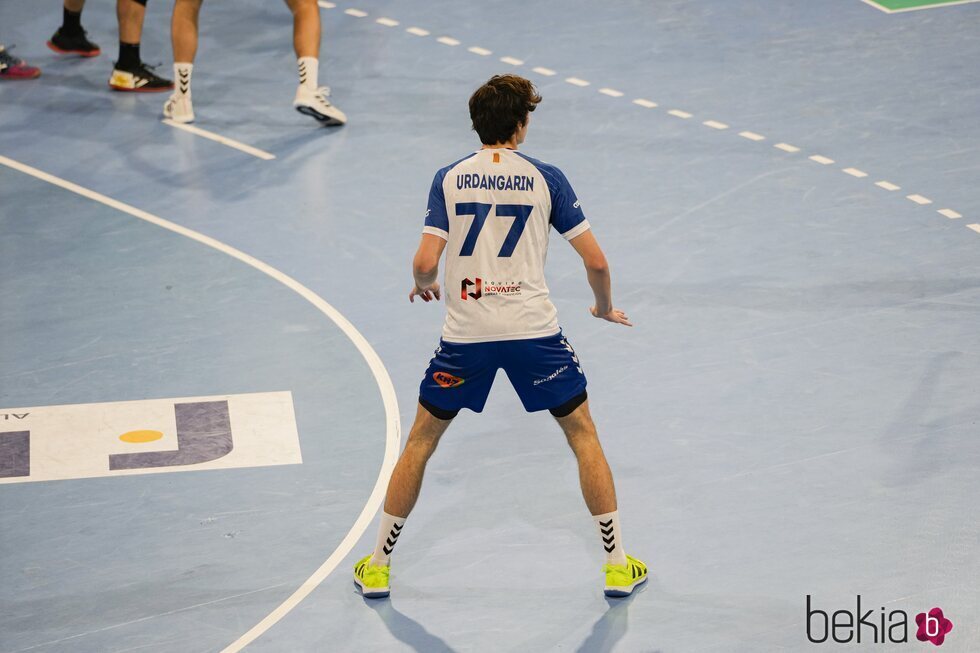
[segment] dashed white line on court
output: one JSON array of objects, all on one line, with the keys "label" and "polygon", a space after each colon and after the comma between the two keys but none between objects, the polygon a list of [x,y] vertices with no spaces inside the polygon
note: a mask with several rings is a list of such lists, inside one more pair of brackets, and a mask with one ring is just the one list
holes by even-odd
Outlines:
[{"label": "dashed white line on court", "polygon": [[326,9],[332,9],[336,7],[336,3],[330,2],[323,0],[321,0],[317,2],[319,6]]},{"label": "dashed white line on court", "polygon": [[875,183],[875,185],[886,190],[891,191],[895,191],[900,189],[901,187],[892,183],[888,181],[883,180]]},{"label": "dashed white line on court", "polygon": [[738,135],[749,140],[756,141],[760,141],[765,140],[765,137],[759,134],[749,131],[741,131]]},{"label": "dashed white line on court", "polygon": [[813,155],[807,158],[811,160],[822,165],[829,165],[835,162],[834,160],[824,156],[820,155]]},{"label": "dashed white line on court", "polygon": [[980,224],[974,223],[975,224],[971,224],[967,225],[968,228],[978,233],[980,233]]},{"label": "dashed white line on court", "polygon": [[947,218],[952,219],[956,219],[963,218],[961,214],[951,209],[941,209],[937,211],[937,212]]},{"label": "dashed white line on court", "polygon": [[612,97],[621,97],[625,94],[622,92],[614,89],[608,88],[599,88],[599,93]]},{"label": "dashed white line on court", "polygon": [[867,177],[869,174],[859,169],[853,168],[846,168],[842,170],[846,174],[859,178]]},{"label": "dashed white line on court", "polygon": [[376,22],[382,25],[390,27],[394,27],[400,25],[399,21],[389,18],[385,17],[381,17],[376,20]]},{"label": "dashed white line on court", "polygon": [[510,56],[500,57],[501,62],[516,66],[520,66],[524,64],[524,61]]},{"label": "dashed white line on court", "polygon": [[799,152],[801,148],[785,143],[779,143],[774,145],[774,148],[791,153]]},{"label": "dashed white line on court", "polygon": [[478,46],[474,46],[467,49],[467,50],[472,53],[482,56],[489,56],[493,52],[489,50]]},{"label": "dashed white line on court", "polygon": [[418,36],[427,36],[431,33],[429,31],[418,27],[410,27],[405,30],[409,33]]},{"label": "dashed white line on court", "polygon": [[576,77],[569,77],[564,80],[570,84],[581,87],[586,87],[591,83],[587,81]]},{"label": "dashed white line on court", "polygon": [[554,76],[556,73],[556,71],[548,68],[542,67],[533,67],[532,71],[545,76]]},{"label": "dashed white line on court", "polygon": [[718,121],[712,120],[708,120],[701,123],[706,126],[714,129],[721,130],[728,129],[729,125]]},{"label": "dashed white line on court", "polygon": [[920,205],[924,205],[931,204],[932,200],[918,194],[913,194],[906,196],[909,200]]},{"label": "dashed white line on court", "polygon": [[673,109],[667,112],[673,116],[684,119],[688,119],[692,117],[692,114],[681,110]]},{"label": "dashed white line on court", "polygon": [[364,11],[352,8],[350,8],[345,10],[345,14],[355,17],[360,18],[367,17],[368,13]]},{"label": "dashed white line on court", "polygon": [[460,45],[460,41],[451,37],[446,36],[442,36],[437,39],[439,43],[449,46],[456,46]]},{"label": "dashed white line on court", "polygon": [[638,98],[631,101],[636,105],[647,108],[655,108],[659,105],[657,103],[652,101],[640,98]]}]

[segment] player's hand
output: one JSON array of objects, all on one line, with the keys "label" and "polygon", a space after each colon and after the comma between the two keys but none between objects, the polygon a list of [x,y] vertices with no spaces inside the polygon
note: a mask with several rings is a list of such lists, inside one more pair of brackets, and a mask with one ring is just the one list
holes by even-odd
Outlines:
[{"label": "player's hand", "polygon": [[633,325],[628,319],[623,311],[616,309],[610,309],[606,314],[600,314],[595,306],[590,308],[590,313],[595,317],[603,319],[607,321],[632,327]]},{"label": "player's hand", "polygon": [[425,302],[441,299],[441,292],[439,282],[435,282],[424,288],[419,288],[416,284],[413,288],[408,297],[410,302],[414,303],[414,298],[417,296]]}]

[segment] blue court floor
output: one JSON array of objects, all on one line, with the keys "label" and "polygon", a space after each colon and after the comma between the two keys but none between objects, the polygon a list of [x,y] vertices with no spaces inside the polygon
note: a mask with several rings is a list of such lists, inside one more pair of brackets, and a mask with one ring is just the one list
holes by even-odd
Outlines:
[{"label": "blue court floor", "polygon": [[[205,2],[193,81],[197,134],[161,122],[162,95],[116,95],[106,88],[117,39],[113,3],[88,3],[82,22],[104,53],[91,61],[58,57],[43,45],[61,20],[58,3],[6,0],[0,6],[0,40],[44,72],[37,81],[0,83],[0,650],[4,653],[443,651],[732,652],[836,650],[927,651],[934,645],[916,640],[916,615],[939,606],[954,625],[940,651],[980,651],[980,39],[980,2],[889,15],[860,0],[662,0],[658,2],[321,2],[324,31],[320,75],[351,122],[342,128],[324,129],[290,107],[296,83],[289,11],[278,1]],[[438,339],[443,307],[406,301],[429,185],[434,171],[480,146],[467,117],[467,97],[491,74],[527,75],[544,96],[521,151],[561,166],[575,188],[612,268],[614,300],[637,325],[628,330],[589,317],[591,294],[575,252],[556,236],[546,272],[561,322],[588,375],[591,406],[616,479],[626,550],[650,564],[650,582],[628,600],[602,597],[602,549],[579,492],[574,459],[548,413],[527,415],[501,375],[483,414],[461,413],[444,438],[394,556],[391,599],[365,601],[351,583],[351,565],[373,547],[380,490],[415,412],[418,383]],[[150,418],[150,400],[227,396],[246,403],[273,393],[290,393],[289,417],[265,427],[263,408],[231,409],[237,448],[223,462],[109,474],[103,456],[157,444],[123,444],[116,423]],[[170,74],[169,3],[149,2],[142,57]],[[861,644],[810,643],[808,637],[856,635],[863,612],[908,624],[904,643],[864,626]],[[76,470],[49,481],[20,475],[26,433],[30,433],[31,468]],[[278,443],[297,435],[301,461],[275,462]],[[853,627],[826,628],[822,614],[848,610]]]}]

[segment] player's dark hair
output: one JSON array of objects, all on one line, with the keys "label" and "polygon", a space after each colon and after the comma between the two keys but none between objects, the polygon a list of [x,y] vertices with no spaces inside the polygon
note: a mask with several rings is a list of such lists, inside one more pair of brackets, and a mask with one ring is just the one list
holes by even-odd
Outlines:
[{"label": "player's dark hair", "polygon": [[534,111],[541,98],[531,81],[517,75],[508,74],[494,76],[474,92],[469,101],[469,109],[473,128],[478,134],[482,143],[489,145],[506,142],[517,130],[519,125],[525,124],[528,118],[528,113]]}]

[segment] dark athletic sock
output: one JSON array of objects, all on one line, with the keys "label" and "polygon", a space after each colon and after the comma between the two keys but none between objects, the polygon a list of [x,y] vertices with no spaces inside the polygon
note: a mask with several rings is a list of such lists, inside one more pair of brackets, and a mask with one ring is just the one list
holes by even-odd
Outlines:
[{"label": "dark athletic sock", "polygon": [[132,44],[124,43],[120,41],[118,60],[116,66],[120,69],[135,69],[141,64],[140,55],[140,43]]},{"label": "dark athletic sock", "polygon": [[63,23],[61,27],[61,33],[68,35],[74,35],[80,33],[82,29],[81,27],[80,20],[81,12],[71,12],[66,7],[63,11]]}]

